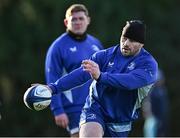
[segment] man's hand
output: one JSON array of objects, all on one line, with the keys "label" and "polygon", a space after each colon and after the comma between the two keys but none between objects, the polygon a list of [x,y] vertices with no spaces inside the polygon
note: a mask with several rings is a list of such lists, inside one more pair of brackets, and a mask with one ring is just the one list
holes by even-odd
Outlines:
[{"label": "man's hand", "polygon": [[90,73],[92,78],[96,80],[98,79],[100,75],[100,71],[99,66],[98,64],[91,60],[83,60],[82,63],[83,70],[89,72]]},{"label": "man's hand", "polygon": [[67,127],[69,123],[69,121],[68,116],[64,113],[56,116],[55,117],[55,121],[56,125],[62,127],[63,128],[67,128]]}]

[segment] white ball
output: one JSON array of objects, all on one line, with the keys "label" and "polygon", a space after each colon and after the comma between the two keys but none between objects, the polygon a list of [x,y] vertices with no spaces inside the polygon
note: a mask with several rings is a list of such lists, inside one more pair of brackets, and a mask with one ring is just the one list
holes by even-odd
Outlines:
[{"label": "white ball", "polygon": [[28,108],[33,110],[38,111],[45,109],[47,107],[48,107],[51,102],[51,96],[52,98],[51,90],[47,87],[43,85],[36,85],[32,86],[26,90],[26,91],[23,98],[25,104]]}]

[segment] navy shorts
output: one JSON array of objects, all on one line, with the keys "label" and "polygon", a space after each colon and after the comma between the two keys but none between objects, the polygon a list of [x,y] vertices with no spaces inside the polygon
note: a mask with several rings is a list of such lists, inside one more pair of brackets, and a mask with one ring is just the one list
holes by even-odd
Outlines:
[{"label": "navy shorts", "polygon": [[67,115],[69,119],[69,124],[67,128],[67,130],[71,135],[79,132],[79,124],[81,112],[77,112],[68,114]]},{"label": "navy shorts", "polygon": [[96,122],[100,124],[101,124],[101,127],[102,125],[104,131],[104,135],[102,136],[107,137],[127,137],[129,133],[129,132],[131,129],[131,122],[119,123],[117,123],[105,122],[103,117],[100,111],[100,110],[93,111],[89,108],[87,109],[83,109],[80,120],[80,125],[81,125],[88,122]]}]

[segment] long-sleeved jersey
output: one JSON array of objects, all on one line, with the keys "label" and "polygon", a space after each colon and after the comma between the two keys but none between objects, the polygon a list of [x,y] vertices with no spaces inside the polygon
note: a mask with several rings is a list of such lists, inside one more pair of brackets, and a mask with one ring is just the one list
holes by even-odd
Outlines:
[{"label": "long-sleeved jersey", "polygon": [[[99,40],[92,36],[88,34],[87,35],[83,40],[77,40],[67,33],[64,33],[53,42],[49,49],[47,53],[46,60],[45,68],[45,72],[47,84],[55,82],[55,81],[63,75],[64,70],[68,73],[81,66],[81,62],[85,59],[89,59],[94,53],[103,48]],[[63,93],[59,93],[59,95],[52,96],[51,109],[55,115],[65,112],[68,113],[74,112],[81,111],[88,93],[90,82],[88,82],[83,86]]]},{"label": "long-sleeved jersey", "polygon": [[[103,50],[94,54],[91,59],[96,62],[99,66],[101,73],[100,77],[97,81],[93,81],[90,87],[90,92],[88,100],[87,100],[84,108],[90,108],[94,105],[93,109],[98,110],[100,108],[95,108],[97,102],[106,119],[105,122],[117,122],[115,123],[130,122],[138,117],[138,110],[141,104],[142,99],[146,96],[153,84],[156,80],[158,67],[157,63],[153,57],[143,48],[141,50],[139,54],[135,56],[123,56],[120,51],[120,46],[118,45],[105,50]],[[59,79],[53,84],[48,85],[52,89],[53,93],[57,93],[57,89],[63,91],[77,86],[82,84],[91,78],[90,74],[84,71],[83,71],[82,67]]]}]

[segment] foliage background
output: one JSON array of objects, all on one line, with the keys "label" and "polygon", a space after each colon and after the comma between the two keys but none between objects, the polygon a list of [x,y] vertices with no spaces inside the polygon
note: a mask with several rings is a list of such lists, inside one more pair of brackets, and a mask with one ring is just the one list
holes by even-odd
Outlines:
[{"label": "foliage background", "polygon": [[[44,72],[44,63],[46,51],[54,39],[64,32],[65,28],[63,22],[65,11],[71,4],[78,3],[82,3],[86,5],[89,10],[91,18],[91,24],[89,27],[89,33],[99,38],[106,48],[118,43],[121,30],[124,25],[126,20],[135,19],[139,19],[144,20],[147,25],[147,36],[145,48],[152,53],[159,63],[160,68],[162,68],[166,76],[166,83],[168,90],[168,94],[170,101],[170,113],[169,136],[180,136],[180,132],[178,127],[179,123],[178,117],[180,116],[180,100],[178,100],[179,96],[180,84],[179,86],[180,79],[179,75],[180,63],[179,56],[180,46],[180,20],[179,16],[180,10],[180,1],[178,0],[126,0],[68,0],[0,0],[0,91],[1,110],[2,118],[0,121],[0,136],[67,136],[67,133],[63,130],[56,127],[51,113],[48,109],[41,112],[34,112],[29,110],[25,107],[22,99],[25,91],[33,82],[45,83]],[[134,128],[130,135],[133,136],[142,136],[142,131],[143,119],[141,119],[135,123]]]}]

